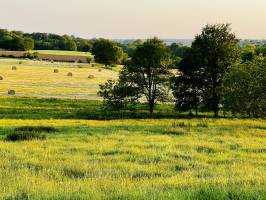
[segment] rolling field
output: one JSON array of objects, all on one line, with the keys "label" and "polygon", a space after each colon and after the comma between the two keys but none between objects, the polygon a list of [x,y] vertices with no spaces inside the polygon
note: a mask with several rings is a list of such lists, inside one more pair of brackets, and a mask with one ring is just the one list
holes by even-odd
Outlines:
[{"label": "rolling field", "polygon": [[[117,75],[117,72],[92,66],[88,64],[62,63],[53,63],[41,61],[35,61],[11,59],[0,59],[0,76],[4,77],[0,82],[0,96],[7,96],[8,90],[15,90],[16,96],[43,97],[82,99],[99,99],[97,93],[99,89],[98,85],[105,82],[109,79],[115,79]],[[12,70],[12,66],[16,66],[17,70]],[[58,69],[59,73],[54,73],[54,69]],[[67,76],[69,72],[73,73],[71,77]],[[88,78],[89,74],[93,76],[92,78]]]},{"label": "rolling field", "polygon": [[47,54],[60,55],[64,55],[79,56],[91,56],[91,53],[90,52],[86,52],[72,51],[55,50],[33,50],[30,52],[35,52],[43,54]]},{"label": "rolling field", "polygon": [[[266,199],[266,125],[265,120],[211,119],[175,120],[168,119],[162,120],[125,120],[103,121],[81,120],[9,120],[1,119],[0,124],[0,199],[112,199],[180,199],[203,200],[207,199],[242,200],[262,200]],[[55,128],[54,132],[43,133],[48,137],[44,140],[22,141],[13,142],[5,141],[6,135],[15,132],[15,128],[22,126],[46,126]]]},{"label": "rolling field", "polygon": [[[173,119],[187,117],[189,113],[176,113],[172,104],[162,104],[156,105],[153,117],[158,119],[151,119],[145,104],[137,104],[136,110],[106,111],[101,109],[101,102],[97,95],[98,85],[109,79],[116,79],[121,66],[117,66],[114,70],[105,69],[99,65],[93,66],[89,64],[49,62],[23,59],[6,59],[0,59],[0,75],[3,79],[0,83],[0,199],[7,200],[123,200],[139,199],[148,200],[266,200],[266,119],[235,119],[228,115],[229,119],[210,119],[210,113],[200,113],[199,119]],[[7,90],[15,90],[15,95],[7,95]],[[70,71],[73,76],[66,76]],[[12,66],[16,66],[16,70],[12,70]],[[56,68],[59,73],[53,73]],[[121,118],[124,120],[112,120]],[[92,79],[87,77],[93,75]]]}]

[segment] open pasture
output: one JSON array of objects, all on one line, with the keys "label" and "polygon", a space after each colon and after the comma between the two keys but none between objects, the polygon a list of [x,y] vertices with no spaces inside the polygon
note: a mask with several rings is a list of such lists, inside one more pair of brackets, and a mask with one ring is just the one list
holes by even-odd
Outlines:
[{"label": "open pasture", "polygon": [[86,52],[72,51],[55,50],[33,50],[30,52],[36,52],[42,54],[47,54],[60,55],[64,55],[79,56],[91,56],[91,53],[90,52]]},{"label": "open pasture", "polygon": [[[243,199],[247,200],[254,199],[262,200],[266,198],[266,131],[265,120],[251,120],[225,119],[215,120],[211,119],[177,120],[166,119],[162,120],[119,120],[109,121],[75,120],[6,120],[2,119],[0,131],[0,199],[122,199],[217,199]],[[21,126],[53,127],[40,129],[47,139],[26,141],[6,141],[6,135],[19,130],[35,130],[27,128],[21,128]],[[45,132],[45,130],[57,130],[53,132]]]},{"label": "open pasture", "polygon": [[[40,61],[35,61],[12,59],[0,59],[0,76],[4,79],[0,81],[0,95],[4,96],[8,95],[8,90],[14,90],[17,96],[44,97],[82,99],[99,99],[97,93],[99,88],[98,85],[105,82],[109,79],[115,79],[118,73],[111,70],[103,69],[99,70],[99,67],[94,67],[89,64],[61,63],[55,63]],[[16,67],[12,70],[12,66]],[[68,75],[72,73],[72,76]],[[88,78],[90,76],[93,78]],[[58,71],[58,73],[54,72]]]}]

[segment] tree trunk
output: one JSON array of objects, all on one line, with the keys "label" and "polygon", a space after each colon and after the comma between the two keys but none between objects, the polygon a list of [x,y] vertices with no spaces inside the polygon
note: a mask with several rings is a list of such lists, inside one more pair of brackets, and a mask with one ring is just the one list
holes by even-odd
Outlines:
[{"label": "tree trunk", "polygon": [[152,115],[154,110],[154,101],[153,100],[149,100],[149,103],[148,103],[150,115]]},{"label": "tree trunk", "polygon": [[219,110],[217,105],[214,109],[214,117],[217,118],[218,118],[219,114]]}]

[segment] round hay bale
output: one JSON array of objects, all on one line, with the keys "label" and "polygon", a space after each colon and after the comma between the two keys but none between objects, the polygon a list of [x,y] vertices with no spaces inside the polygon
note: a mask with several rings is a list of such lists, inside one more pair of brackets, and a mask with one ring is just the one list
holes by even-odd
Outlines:
[{"label": "round hay bale", "polygon": [[93,79],[94,77],[94,75],[90,75],[89,74],[88,79]]},{"label": "round hay bale", "polygon": [[15,90],[8,90],[8,95],[15,95]]},{"label": "round hay bale", "polygon": [[0,80],[3,80],[3,78],[4,77],[0,76]]},{"label": "round hay bale", "polygon": [[12,70],[17,70],[17,67],[16,66],[12,66]]},{"label": "round hay bale", "polygon": [[102,70],[103,69],[98,69],[98,72],[101,72]]},{"label": "round hay bale", "polygon": [[74,75],[70,72],[68,72],[67,76],[70,77],[72,77]]},{"label": "round hay bale", "polygon": [[59,73],[59,70],[58,69],[54,69],[54,73]]},{"label": "round hay bale", "polygon": [[22,61],[19,61],[19,64],[22,64]]},{"label": "round hay bale", "polygon": [[54,61],[52,60],[49,61],[52,63],[54,63]]},{"label": "round hay bale", "polygon": [[95,67],[96,65],[95,64],[91,64],[91,67]]}]

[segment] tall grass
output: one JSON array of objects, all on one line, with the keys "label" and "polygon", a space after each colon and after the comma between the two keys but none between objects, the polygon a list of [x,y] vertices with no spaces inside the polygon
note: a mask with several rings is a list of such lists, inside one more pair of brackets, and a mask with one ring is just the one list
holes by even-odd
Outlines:
[{"label": "tall grass", "polygon": [[[152,199],[184,199],[188,200],[237,199],[265,199],[266,177],[266,139],[266,131],[265,120],[211,119],[176,120],[172,119],[150,120],[114,120],[110,121],[76,120],[9,120],[1,119],[0,137],[4,138],[0,142],[0,199]],[[33,140],[13,143],[4,140],[6,134],[15,130],[21,126],[50,126],[56,128],[57,132],[47,133],[47,139],[42,141]]]}]

